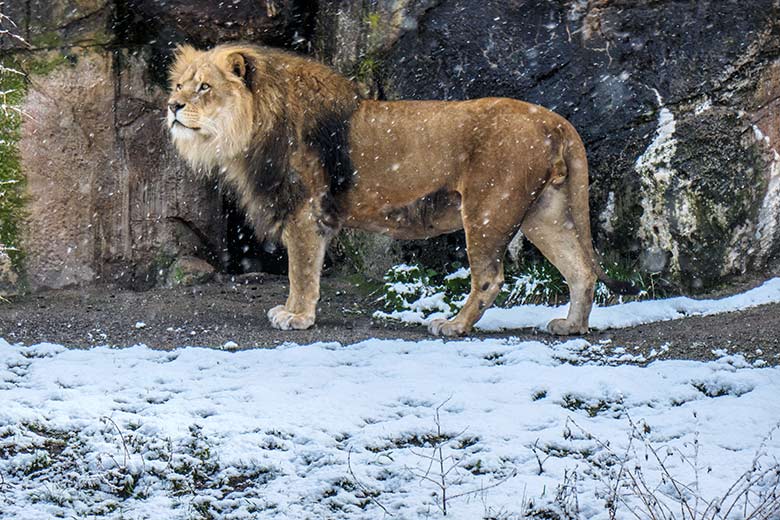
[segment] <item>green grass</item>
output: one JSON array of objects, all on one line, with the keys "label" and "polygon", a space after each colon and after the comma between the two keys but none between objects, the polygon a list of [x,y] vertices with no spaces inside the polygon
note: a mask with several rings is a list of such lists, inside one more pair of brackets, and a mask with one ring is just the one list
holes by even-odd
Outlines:
[{"label": "green grass", "polygon": [[15,268],[19,271],[23,258],[19,245],[20,228],[23,219],[24,193],[24,177],[22,173],[18,143],[20,139],[22,115],[18,109],[26,93],[27,81],[25,76],[13,71],[19,69],[18,64],[10,59],[0,61],[0,112],[0,244],[5,248]]}]

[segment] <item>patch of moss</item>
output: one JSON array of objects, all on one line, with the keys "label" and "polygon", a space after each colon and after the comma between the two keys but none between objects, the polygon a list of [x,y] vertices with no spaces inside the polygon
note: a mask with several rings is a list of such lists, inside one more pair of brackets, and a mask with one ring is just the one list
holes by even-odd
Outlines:
[{"label": "patch of moss", "polygon": [[43,33],[31,36],[28,41],[33,48],[54,48],[62,45],[63,41],[58,31],[47,31]]},{"label": "patch of moss", "polygon": [[19,63],[12,59],[8,58],[0,60],[0,91],[2,93],[0,115],[0,243],[7,247],[12,264],[17,271],[21,270],[23,255],[19,247],[20,226],[24,216],[24,189],[25,179],[22,173],[18,143],[21,137],[21,129],[22,115],[19,108],[27,92],[27,78],[23,75],[10,70],[20,70]]},{"label": "patch of moss", "polygon": [[56,30],[47,31],[39,34],[30,35],[28,42],[32,48],[36,50],[57,49],[62,49],[74,46],[85,46],[106,45],[113,42],[113,35],[108,31],[96,28],[96,30],[84,31],[79,31],[76,37],[63,38],[63,34]]},{"label": "patch of moss", "polygon": [[174,281],[179,284],[184,280],[185,276],[186,275],[184,271],[181,267],[177,266],[174,270],[173,275]]},{"label": "patch of moss", "polygon": [[112,34],[108,32],[104,31],[97,31],[90,35],[90,41],[91,45],[108,45],[114,41]]},{"label": "patch of moss", "polygon": [[155,256],[152,261],[152,267],[153,271],[157,273],[161,276],[172,266],[176,259],[176,255],[174,252],[165,250],[159,250]]},{"label": "patch of moss", "polygon": [[372,55],[365,56],[358,64],[355,77],[359,82],[366,83],[372,81],[380,68],[380,64],[376,57]]},{"label": "patch of moss", "polygon": [[44,76],[50,73],[60,67],[69,65],[72,66],[79,60],[76,56],[71,54],[66,54],[56,51],[45,53],[36,53],[22,62],[22,66],[25,72],[32,75]]},{"label": "patch of moss", "polygon": [[381,20],[381,16],[378,12],[373,12],[366,15],[365,21],[368,26],[370,31],[377,31],[379,27]]},{"label": "patch of moss", "polygon": [[346,279],[351,285],[353,291],[364,297],[367,297],[377,293],[384,287],[384,284],[377,280],[369,277],[361,273],[354,273],[347,276]]},{"label": "patch of moss", "polygon": [[370,12],[364,16],[364,22],[367,27],[366,34],[365,46],[360,59],[354,66],[353,75],[356,80],[365,85],[375,94],[377,78],[381,70],[381,64],[380,55],[383,39],[384,32],[382,23],[383,19],[382,15],[377,12]]}]

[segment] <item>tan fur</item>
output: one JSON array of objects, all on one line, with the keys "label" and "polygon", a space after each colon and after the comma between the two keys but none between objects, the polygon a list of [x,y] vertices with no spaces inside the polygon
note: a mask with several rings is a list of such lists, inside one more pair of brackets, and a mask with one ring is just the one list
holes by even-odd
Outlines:
[{"label": "tan fur", "polygon": [[[303,329],[314,324],[322,262],[328,242],[340,225],[385,233],[397,238],[425,238],[465,229],[473,288],[461,312],[451,320],[436,320],[429,326],[433,334],[459,335],[468,333],[497,296],[503,281],[503,257],[509,241],[520,229],[565,276],[573,298],[567,318],[550,322],[549,331],[556,334],[586,333],[597,273],[601,274],[592,248],[588,212],[588,177],[585,150],[575,129],[560,116],[541,107],[510,99],[491,98],[460,102],[416,101],[382,102],[356,99],[354,85],[324,65],[293,55],[253,46],[225,45],[203,53],[188,47],[180,48],[171,75],[172,103],[185,104],[180,116],[184,125],[201,129],[171,128],[177,150],[197,169],[216,169],[237,192],[250,220],[263,204],[251,191],[252,174],[247,162],[247,148],[263,141],[282,116],[293,130],[290,170],[300,176],[306,195],[294,212],[277,223],[290,257],[290,294],[286,304],[268,311],[273,326],[284,329]],[[325,109],[349,110],[349,152],[355,172],[351,187],[338,200],[338,223],[323,228],[324,202],[329,194],[328,172],[304,137]],[[243,83],[240,68],[254,66],[251,90]],[[196,91],[202,82],[211,84],[210,96]]]}]

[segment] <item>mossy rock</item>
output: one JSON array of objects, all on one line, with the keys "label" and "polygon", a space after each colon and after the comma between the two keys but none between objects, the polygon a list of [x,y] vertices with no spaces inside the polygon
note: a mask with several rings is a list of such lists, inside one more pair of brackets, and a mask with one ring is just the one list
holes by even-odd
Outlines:
[{"label": "mossy rock", "polygon": [[342,271],[352,273],[358,273],[372,280],[381,280],[385,273],[394,265],[401,262],[401,246],[399,242],[384,235],[357,230],[345,230],[339,234],[333,243],[332,250],[337,268]]},{"label": "mossy rock", "polygon": [[735,233],[747,223],[755,222],[766,188],[766,177],[764,173],[768,168],[759,146],[754,142],[747,143],[739,138],[746,127],[736,113],[730,112],[713,112],[704,116],[687,115],[680,120],[677,127],[678,143],[672,166],[677,173],[674,184],[666,191],[666,203],[670,208],[683,202],[687,204],[694,222],[671,220],[671,230],[679,248],[680,282],[690,289],[708,288],[715,285],[735,267],[727,264]]},{"label": "mossy rock", "polygon": [[208,282],[214,277],[215,271],[214,267],[204,260],[194,257],[188,256],[184,256],[177,259],[170,267],[167,282],[169,286],[192,286]]}]

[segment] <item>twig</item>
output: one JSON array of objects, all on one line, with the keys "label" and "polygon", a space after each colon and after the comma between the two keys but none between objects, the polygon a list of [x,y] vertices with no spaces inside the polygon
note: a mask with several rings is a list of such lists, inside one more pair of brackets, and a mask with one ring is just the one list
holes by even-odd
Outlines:
[{"label": "twig", "polygon": [[390,512],[388,511],[386,507],[373,496],[373,492],[359,480],[355,474],[351,465],[351,458],[352,448],[350,447],[348,454],[348,470],[350,475],[355,483],[360,489],[368,499],[381,509],[382,509],[385,514],[389,516],[395,516]]},{"label": "twig", "polygon": [[124,453],[124,459],[123,463],[121,467],[126,469],[127,465],[127,462],[130,457],[129,450],[122,432],[114,420],[107,416],[100,417],[105,422],[109,422],[113,425],[117,432],[122,442]]},{"label": "twig", "polygon": [[[412,454],[427,461],[427,467],[425,472],[413,469],[408,469],[412,474],[420,479],[421,483],[427,481],[437,487],[440,492],[440,497],[436,502],[443,516],[447,516],[450,510],[449,505],[455,499],[477,494],[496,487],[506,482],[517,474],[516,470],[487,486],[481,485],[477,488],[453,494],[448,493],[453,484],[449,478],[450,474],[458,471],[462,464],[462,459],[452,455],[444,456],[444,448],[447,443],[462,436],[468,429],[467,427],[455,436],[445,436],[443,431],[440,411],[452,397],[451,395],[435,409],[434,420],[436,427],[432,451],[430,455],[410,449]],[[439,469],[432,475],[434,464]],[[461,480],[458,484],[463,484]]]},{"label": "twig", "polygon": [[538,447],[539,439],[538,437],[531,447],[531,449],[536,459],[539,468],[538,475],[542,475],[544,471],[543,468],[543,464],[553,455],[548,453],[546,457],[543,459],[538,455],[538,451],[543,451]]},{"label": "twig", "polygon": [[[659,449],[651,444],[645,432],[629,417],[631,428],[626,454],[618,458],[620,465],[616,476],[600,477],[610,490],[608,509],[611,520],[616,518],[617,502],[622,503],[637,520],[721,520],[732,517],[732,513],[742,509],[740,518],[744,520],[768,520],[776,518],[780,510],[780,465],[775,458],[767,468],[761,468],[761,459],[768,454],[764,451],[768,441],[780,425],[773,427],[764,439],[756,452],[751,467],[736,479],[722,497],[707,501],[701,494],[699,486],[698,460],[699,448],[698,433],[694,441],[693,459],[677,448],[667,447],[667,457],[661,456]],[[633,447],[633,439],[640,439],[644,441],[647,456],[657,463],[661,473],[659,484],[654,487],[649,484],[639,463],[631,470],[631,453],[637,455]],[[695,480],[691,486],[674,477],[666,461],[674,453],[678,453],[683,462],[693,468]],[[609,454],[617,456],[608,444],[591,435],[570,418],[567,422],[572,424]],[[659,495],[673,500],[675,506],[679,507],[679,512],[675,513],[670,504],[660,499]],[[673,494],[662,491],[662,483],[669,483],[674,490]],[[640,501],[640,507],[630,501],[631,496]],[[625,485],[628,493],[621,495],[620,490]]]}]

